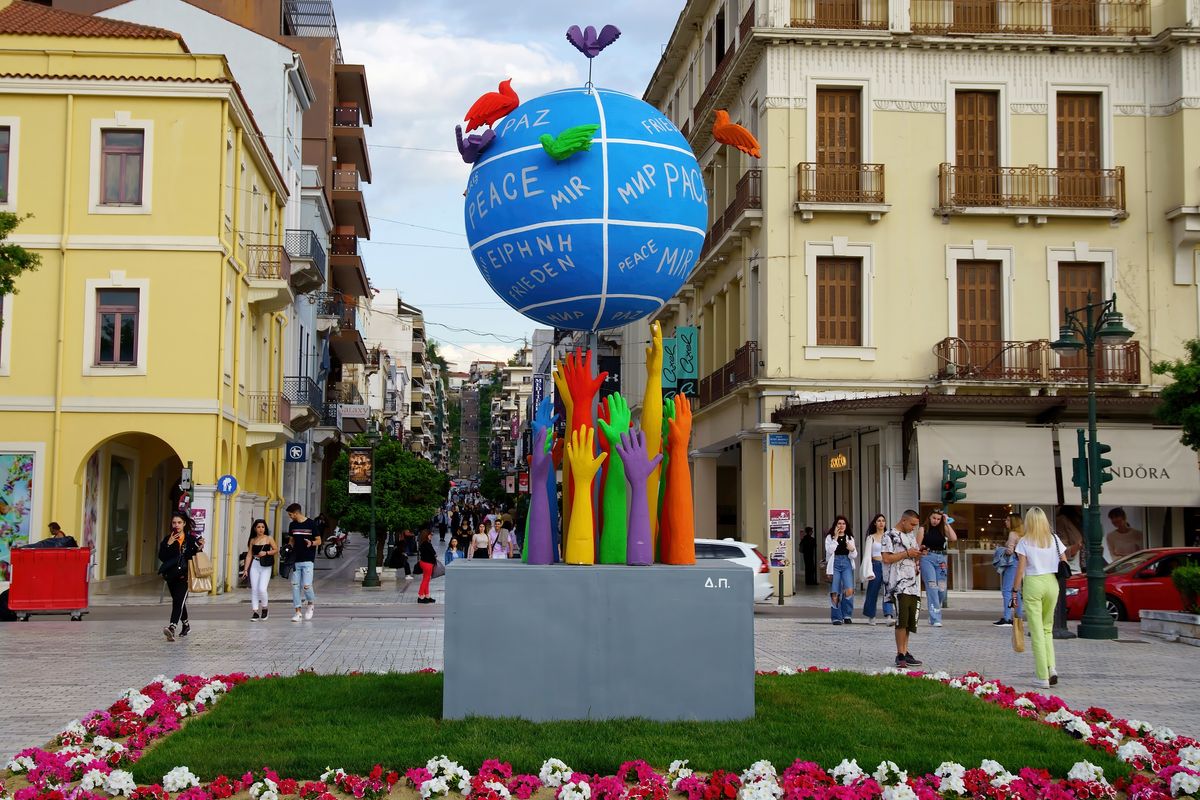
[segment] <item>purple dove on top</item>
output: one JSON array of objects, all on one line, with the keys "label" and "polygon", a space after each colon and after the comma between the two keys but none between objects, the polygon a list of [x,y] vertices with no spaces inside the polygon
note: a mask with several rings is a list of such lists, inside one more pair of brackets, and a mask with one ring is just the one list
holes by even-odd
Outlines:
[{"label": "purple dove on top", "polygon": [[598,35],[594,26],[587,26],[582,32],[578,25],[573,25],[567,30],[566,37],[569,42],[589,59],[593,58],[609,45],[618,39],[621,34],[620,30],[615,25],[605,24]]}]

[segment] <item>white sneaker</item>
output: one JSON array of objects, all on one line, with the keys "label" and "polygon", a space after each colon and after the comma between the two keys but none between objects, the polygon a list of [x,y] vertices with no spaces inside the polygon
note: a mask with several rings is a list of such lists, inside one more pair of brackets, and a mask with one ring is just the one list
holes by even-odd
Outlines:
[{"label": "white sneaker", "polygon": [[292,623],[298,623],[303,620],[303,616],[300,611],[296,611],[296,612],[291,618]]},{"label": "white sneaker", "polygon": [[406,575],[405,578],[406,581],[411,581],[413,580],[413,576],[410,574],[411,575]]},{"label": "white sneaker", "polygon": [[1035,679],[1035,685],[1039,688],[1047,689],[1050,688],[1050,683],[1049,679]]},{"label": "white sneaker", "polygon": [[304,620],[310,620],[313,618],[314,610],[314,604],[310,603],[305,607],[304,613]]},{"label": "white sneaker", "polygon": [[869,624],[872,626],[876,625],[876,620],[873,616],[868,619]]},{"label": "white sneaker", "polygon": [[932,622],[932,627],[942,627],[944,623],[940,622],[934,622],[933,624]]}]

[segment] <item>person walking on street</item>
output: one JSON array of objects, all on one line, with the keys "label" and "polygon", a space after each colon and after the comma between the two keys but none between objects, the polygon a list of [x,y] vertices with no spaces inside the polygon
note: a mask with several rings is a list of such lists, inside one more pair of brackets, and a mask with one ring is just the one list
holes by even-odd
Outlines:
[{"label": "person walking on street", "polygon": [[457,536],[452,535],[449,543],[445,551],[444,558],[444,562],[447,566],[455,560],[466,557],[465,551]]},{"label": "person walking on street", "polygon": [[278,548],[264,519],[256,519],[253,524],[241,572],[242,578],[248,578],[250,585],[252,612],[251,621],[267,620],[268,614],[268,587]]},{"label": "person walking on street", "polygon": [[[1014,609],[1017,616],[1023,616],[1023,606],[1020,589],[1016,582],[1018,563],[1016,555],[1016,548],[1022,537],[1024,528],[1022,517],[1016,513],[1011,513],[1006,516],[1005,525],[1009,532],[1005,545],[995,554],[994,561],[999,560],[997,567],[1000,571],[1002,586],[1002,617],[992,625],[999,627],[1012,627]],[[1012,603],[1014,593],[1017,601]]]},{"label": "person walking on street", "polygon": [[509,529],[505,528],[502,518],[498,516],[493,520],[493,529],[489,538],[491,549],[491,559],[507,559],[512,558],[514,546],[513,538]]},{"label": "person walking on street", "polygon": [[[1037,682],[1039,688],[1048,688],[1058,683],[1054,646],[1053,627],[1054,612],[1059,596],[1059,584],[1057,576],[1060,562],[1066,562],[1065,548],[1061,539],[1051,531],[1046,515],[1041,508],[1034,506],[1027,511],[1024,521],[1024,534],[1014,549],[1018,558],[1016,579],[1022,591],[1026,616],[1030,630]],[[1010,602],[1014,609],[1018,599],[1014,596]]]},{"label": "person walking on street", "polygon": [[315,556],[322,540],[318,534],[316,521],[305,517],[300,504],[292,503],[286,510],[291,521],[289,525],[289,538],[294,554],[294,567],[291,577],[293,604],[295,611],[291,621],[295,623],[312,619],[315,608],[315,594],[313,588]]},{"label": "person walking on street", "polygon": [[418,554],[422,578],[418,593],[418,603],[435,603],[435,599],[429,596],[430,584],[437,561],[436,551],[432,543],[432,531],[427,528],[420,533],[418,548]]},{"label": "person walking on street", "polygon": [[942,627],[942,608],[945,603],[947,587],[947,548],[949,543],[957,541],[956,533],[947,521],[945,512],[941,509],[936,509],[930,513],[925,528],[917,532],[918,546],[923,551],[920,562],[920,572],[925,588],[927,598],[930,624],[934,627]]},{"label": "person walking on street", "polygon": [[814,530],[811,526],[806,526],[800,542],[800,547],[803,559],[806,585],[815,586],[819,584],[816,557],[816,540]]},{"label": "person walking on street", "polygon": [[[882,540],[887,530],[886,519],[880,512],[874,516],[864,536],[863,561],[870,566],[864,566],[864,576],[869,571],[873,576],[867,585],[863,608],[863,614],[871,625],[876,624],[876,610],[883,583],[884,565],[882,559]],[[885,595],[882,602],[882,609],[887,620],[894,617],[894,605]]]},{"label": "person walking on street", "polygon": [[167,641],[176,641],[176,626],[181,623],[180,636],[187,636],[190,630],[186,600],[189,588],[189,561],[204,548],[204,538],[192,533],[192,523],[189,517],[180,511],[170,517],[170,531],[160,543],[158,554],[161,565],[158,571],[164,580],[172,601],[169,624],[162,630]]},{"label": "person walking on street", "polygon": [[919,516],[916,511],[909,509],[902,514],[896,525],[884,535],[881,546],[881,559],[884,565],[884,596],[895,604],[896,610],[895,640],[896,648],[895,667],[900,670],[923,664],[909,652],[909,636],[916,632],[920,593],[918,574],[921,553],[914,530],[919,526]]},{"label": "person walking on street", "polygon": [[469,559],[482,558],[489,558],[490,550],[490,539],[485,522],[480,522],[477,527],[477,531],[471,538],[467,556]]},{"label": "person walking on street", "polygon": [[837,515],[825,538],[827,573],[832,576],[831,598],[831,620],[834,625],[848,624],[852,622],[854,585],[855,581],[853,558],[856,552],[856,547],[845,516]]}]

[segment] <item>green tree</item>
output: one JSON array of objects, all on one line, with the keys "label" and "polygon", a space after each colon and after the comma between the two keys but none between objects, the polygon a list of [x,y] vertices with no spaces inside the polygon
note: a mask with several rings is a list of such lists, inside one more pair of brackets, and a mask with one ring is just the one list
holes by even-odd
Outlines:
[{"label": "green tree", "polygon": [[494,503],[506,503],[511,499],[504,488],[504,474],[493,467],[487,466],[481,470],[480,487],[480,494],[486,499]]},{"label": "green tree", "polygon": [[1183,360],[1157,362],[1153,366],[1153,373],[1170,375],[1174,381],[1160,392],[1160,405],[1157,411],[1158,417],[1167,424],[1178,425],[1183,428],[1181,442],[1195,450],[1200,449],[1200,339],[1191,339],[1184,344],[1188,355]]},{"label": "green tree", "polygon": [[35,270],[41,263],[41,256],[6,240],[22,221],[29,218],[29,214],[23,217],[11,212],[0,212],[0,299],[7,295],[17,293],[15,279],[25,272]]},{"label": "green tree", "polygon": [[[449,479],[430,463],[407,450],[400,441],[384,437],[376,446],[373,490],[375,494],[377,532],[398,531],[407,528],[417,529],[430,521],[446,498],[449,487]],[[370,495],[348,493],[349,451],[343,450],[332,465],[332,476],[326,483],[326,509],[344,529],[368,533],[370,526]],[[362,434],[351,442],[351,446],[369,446],[369,441]]]}]

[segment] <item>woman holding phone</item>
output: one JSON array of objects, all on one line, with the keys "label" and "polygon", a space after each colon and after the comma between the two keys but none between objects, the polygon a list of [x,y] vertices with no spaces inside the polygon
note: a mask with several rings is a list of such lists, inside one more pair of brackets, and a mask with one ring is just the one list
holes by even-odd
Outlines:
[{"label": "woman holding phone", "polygon": [[204,539],[192,532],[192,522],[184,512],[174,512],[170,520],[171,530],[160,543],[158,556],[161,562],[159,573],[164,579],[172,600],[170,623],[162,631],[169,642],[176,639],[176,625],[183,623],[179,636],[187,636],[190,630],[186,601],[188,590],[188,566],[192,557],[203,549]]}]

